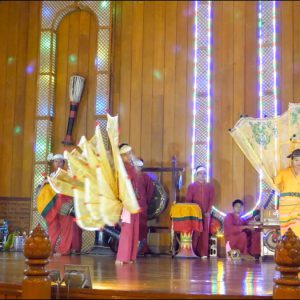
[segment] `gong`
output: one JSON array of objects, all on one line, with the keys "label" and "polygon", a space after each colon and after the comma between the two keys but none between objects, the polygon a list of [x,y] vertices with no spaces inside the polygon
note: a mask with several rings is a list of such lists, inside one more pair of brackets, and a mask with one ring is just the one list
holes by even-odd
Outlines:
[{"label": "gong", "polygon": [[155,188],[152,198],[148,206],[148,220],[151,220],[157,218],[166,208],[168,204],[168,199],[169,201],[168,195],[163,186],[157,179],[153,181]]},{"label": "gong", "polygon": [[267,232],[264,236],[264,246],[270,251],[275,252],[275,250],[279,236],[280,236],[277,231],[278,230],[274,229]]}]

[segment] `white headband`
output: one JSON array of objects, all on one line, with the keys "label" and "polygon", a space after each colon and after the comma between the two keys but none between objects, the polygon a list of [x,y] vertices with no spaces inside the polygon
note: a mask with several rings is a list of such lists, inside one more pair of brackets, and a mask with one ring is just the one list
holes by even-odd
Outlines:
[{"label": "white headband", "polygon": [[47,157],[47,161],[62,160],[66,161],[64,160],[66,160],[62,154],[57,154],[53,155],[53,153],[50,153]]},{"label": "white headband", "polygon": [[120,154],[124,154],[129,152],[133,149],[128,145],[123,145],[125,146],[122,146],[120,150],[119,149]]},{"label": "white headband", "polygon": [[205,167],[201,166],[197,167],[199,168],[196,168],[195,172],[196,171],[197,174],[199,171],[206,171]]}]

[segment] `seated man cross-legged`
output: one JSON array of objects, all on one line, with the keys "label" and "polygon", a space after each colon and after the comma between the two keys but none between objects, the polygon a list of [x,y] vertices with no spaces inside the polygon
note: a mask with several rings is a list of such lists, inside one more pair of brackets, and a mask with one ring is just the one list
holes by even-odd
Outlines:
[{"label": "seated man cross-legged", "polygon": [[242,214],[244,204],[242,200],[237,199],[232,202],[233,213],[228,213],[224,220],[224,227],[225,243],[229,242],[229,245],[231,249],[239,250],[241,254],[241,258],[247,260],[253,260],[260,255],[260,231],[254,230],[249,226],[247,221],[241,218],[241,212]]}]

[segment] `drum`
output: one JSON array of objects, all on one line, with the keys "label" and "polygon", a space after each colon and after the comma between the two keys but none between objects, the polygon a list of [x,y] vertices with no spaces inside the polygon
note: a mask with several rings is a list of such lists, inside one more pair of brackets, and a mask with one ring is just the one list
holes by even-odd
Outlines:
[{"label": "drum", "polygon": [[193,231],[203,232],[202,217],[202,213],[200,208],[197,204],[189,203],[175,203],[171,208],[170,215],[172,219],[172,236],[176,232],[180,232],[180,249],[176,256],[176,257],[193,258],[197,257],[194,252],[192,246],[192,237]]},{"label": "drum", "polygon": [[151,220],[156,218],[165,210],[168,205],[169,198],[168,197],[167,193],[164,188],[162,184],[157,180],[152,181],[154,182],[155,188],[153,196],[149,204],[148,209],[148,220]]},{"label": "drum", "polygon": [[272,230],[267,230],[264,232],[263,239],[263,246],[266,247],[269,252],[271,252],[275,253],[275,249],[279,238],[280,237],[280,233],[279,230],[275,229],[270,229]]}]

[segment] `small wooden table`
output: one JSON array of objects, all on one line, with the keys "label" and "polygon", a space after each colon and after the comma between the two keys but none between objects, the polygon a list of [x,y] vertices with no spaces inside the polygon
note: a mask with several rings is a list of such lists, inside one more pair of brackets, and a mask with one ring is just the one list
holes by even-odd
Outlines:
[{"label": "small wooden table", "polygon": [[198,257],[194,252],[192,246],[192,237],[193,231],[197,231],[202,232],[203,230],[202,217],[202,213],[200,208],[197,204],[191,203],[175,203],[171,208],[170,214],[172,221],[172,232],[180,232],[180,249],[176,256],[176,257],[180,257],[191,258]]}]

